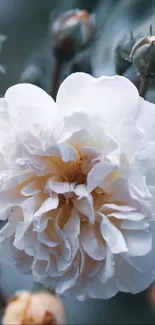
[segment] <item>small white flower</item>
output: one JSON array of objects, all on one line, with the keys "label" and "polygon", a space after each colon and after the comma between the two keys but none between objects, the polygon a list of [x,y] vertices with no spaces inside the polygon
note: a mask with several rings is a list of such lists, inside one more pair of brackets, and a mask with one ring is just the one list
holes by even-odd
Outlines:
[{"label": "small white flower", "polygon": [[55,289],[57,294],[74,295],[82,300],[88,297],[95,298],[109,298],[113,296],[119,291],[137,293],[147,288],[155,278],[155,228],[154,224],[155,206],[155,105],[140,98],[134,85],[124,77],[103,77],[96,79],[86,74],[78,73],[70,76],[63,82],[58,93],[56,103],[41,89],[29,84],[19,84],[10,88],[2,99],[0,113],[0,153],[1,161],[0,184],[0,219],[8,221],[0,232],[0,249],[2,261],[10,260],[14,262],[21,272],[32,273],[36,280],[42,282],[46,285]]}]

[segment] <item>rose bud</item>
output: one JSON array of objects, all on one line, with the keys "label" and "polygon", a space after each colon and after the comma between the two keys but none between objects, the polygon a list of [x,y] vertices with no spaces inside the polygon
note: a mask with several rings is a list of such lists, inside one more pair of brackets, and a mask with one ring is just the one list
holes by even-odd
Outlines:
[{"label": "rose bud", "polygon": [[86,10],[81,10],[75,9],[77,10],[71,10],[67,12],[62,14],[52,23],[51,27],[51,31],[53,51],[56,57],[62,60],[68,60],[72,59],[77,52],[82,50],[88,46],[91,42],[93,38],[94,34],[95,24],[94,15],[90,15]]},{"label": "rose bud", "polygon": [[43,325],[62,324],[66,324],[65,310],[62,301],[57,297],[48,292],[37,292],[33,293],[24,291],[18,293],[9,301],[5,311],[2,324],[4,325],[9,324],[20,324],[24,325],[29,324],[37,325],[41,324]]}]

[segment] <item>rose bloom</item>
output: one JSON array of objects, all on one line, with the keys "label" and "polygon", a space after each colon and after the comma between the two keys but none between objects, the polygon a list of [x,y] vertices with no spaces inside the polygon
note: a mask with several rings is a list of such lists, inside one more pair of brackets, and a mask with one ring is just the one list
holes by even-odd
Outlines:
[{"label": "rose bloom", "polygon": [[150,103],[139,97],[138,91],[128,79],[119,76],[95,78],[83,73],[77,73],[69,76],[61,85],[55,103],[52,98],[39,88],[29,84],[19,84],[9,88],[1,101],[0,134],[0,153],[1,161],[0,184],[0,220],[7,220],[0,232],[0,253],[2,261],[14,263],[21,273],[33,274],[35,280],[49,287],[54,288],[57,295],[71,295],[83,300],[89,297],[105,299],[113,296],[119,291],[137,293],[147,288],[155,278],[155,228],[154,224],[155,206],[155,105]]}]

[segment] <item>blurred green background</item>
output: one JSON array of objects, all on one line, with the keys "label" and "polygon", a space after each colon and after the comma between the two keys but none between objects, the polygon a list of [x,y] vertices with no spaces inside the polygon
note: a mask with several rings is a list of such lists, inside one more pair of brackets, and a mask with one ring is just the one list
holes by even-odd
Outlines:
[{"label": "blurred green background", "polygon": [[[100,1],[94,0],[10,0],[0,0],[0,33],[7,36],[0,59],[0,64],[6,67],[6,75],[0,74],[0,95],[3,95],[8,87],[21,81],[24,70],[27,65],[34,65],[40,70],[41,86],[48,91],[49,87],[52,69],[51,43],[49,32],[49,21],[51,14],[55,17],[60,13],[66,10],[73,8],[87,9],[90,12],[96,12],[96,32],[95,39],[91,47],[86,52],[90,60],[92,68],[92,74],[95,76],[106,74],[110,75],[115,73],[114,57],[115,53],[115,48],[119,40],[131,30],[137,35],[144,35],[148,33],[149,26],[151,23],[155,26],[155,0],[102,0]],[[64,299],[67,309],[69,324],[155,324],[155,315],[149,304],[148,291],[135,296],[124,294],[120,294],[113,298],[107,301],[95,300],[89,300],[83,303],[79,302],[74,299]],[[19,275],[15,269],[11,269],[3,265],[1,277],[1,285],[5,295],[8,297],[17,290],[24,289],[30,289],[33,285],[32,279],[28,276]],[[130,79],[135,74],[135,69],[131,68],[126,74]],[[150,89],[148,96],[149,100],[154,101],[154,89]],[[69,69],[66,65],[62,78],[69,73]]]}]

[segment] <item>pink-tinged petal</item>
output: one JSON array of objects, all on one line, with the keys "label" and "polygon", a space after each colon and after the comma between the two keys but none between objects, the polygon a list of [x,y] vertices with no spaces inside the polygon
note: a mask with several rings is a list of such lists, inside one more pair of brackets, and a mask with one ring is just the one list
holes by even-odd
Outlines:
[{"label": "pink-tinged petal", "polygon": [[108,218],[100,213],[98,214],[102,217],[101,228],[101,232],[103,237],[112,253],[114,254],[118,254],[123,252],[127,252],[128,250],[126,243],[122,234],[118,228],[108,220]]},{"label": "pink-tinged petal", "polygon": [[126,118],[132,118],[136,117],[137,110],[139,101],[139,97],[138,92],[135,86],[127,79],[119,76],[109,77],[104,76],[99,78],[94,78],[88,74],[82,73],[76,73],[69,76],[62,84],[59,89],[56,101],[58,109],[64,114],[76,106],[82,107],[83,111],[89,114],[97,115],[101,118],[106,120],[110,126],[114,126],[122,120]]},{"label": "pink-tinged petal", "polygon": [[104,259],[106,255],[106,251],[104,243],[105,242],[101,240],[101,238],[100,234],[96,231],[96,227],[89,224],[84,224],[82,228],[80,238],[81,244],[85,252],[92,258],[97,261],[103,260]]},{"label": "pink-tinged petal", "polygon": [[134,256],[143,256],[147,254],[151,251],[152,247],[152,235],[150,231],[146,230],[123,230],[123,234],[126,242],[127,248],[128,246],[129,255]]}]

